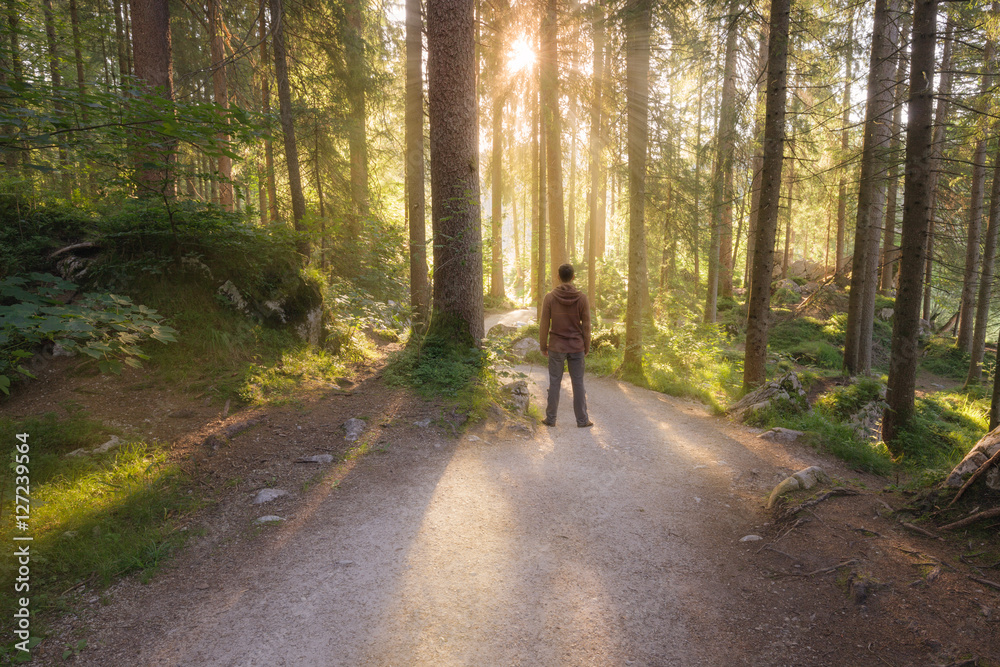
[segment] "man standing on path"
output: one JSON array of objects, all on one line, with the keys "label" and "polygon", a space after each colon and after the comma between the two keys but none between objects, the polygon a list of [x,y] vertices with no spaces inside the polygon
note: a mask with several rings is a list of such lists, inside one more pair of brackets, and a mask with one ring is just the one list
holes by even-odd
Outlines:
[{"label": "man standing on path", "polygon": [[541,353],[548,358],[549,383],[546,417],[542,423],[551,427],[555,425],[564,366],[567,361],[572,384],[574,411],[578,427],[588,427],[593,425],[588,416],[584,386],[584,356],[589,353],[591,338],[591,320],[587,297],[571,284],[575,275],[572,265],[564,264],[557,269],[561,283],[544,297],[541,311],[539,339]]}]

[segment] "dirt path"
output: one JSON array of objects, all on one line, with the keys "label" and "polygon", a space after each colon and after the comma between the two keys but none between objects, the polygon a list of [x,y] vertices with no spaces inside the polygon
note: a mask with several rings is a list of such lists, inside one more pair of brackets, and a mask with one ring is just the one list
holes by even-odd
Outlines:
[{"label": "dirt path", "polygon": [[[902,627],[899,597],[881,607],[877,594],[860,606],[835,583],[840,571],[802,577],[848,556],[863,558],[889,546],[851,533],[836,516],[802,526],[775,551],[760,552],[761,542],[740,542],[749,533],[776,538],[760,503],[777,479],[802,467],[822,462],[835,477],[855,476],[809,449],[776,446],[691,404],[608,379],[586,378],[593,429],[575,428],[567,395],[557,428],[503,437],[482,427],[456,441],[446,429],[413,425],[416,412],[392,399],[374,441],[380,449],[336,470],[285,505],[255,512],[287,516],[283,525],[254,530],[245,515],[235,537],[205,539],[146,587],[128,579],[107,592],[107,606],[93,605],[78,628],[88,639],[88,648],[73,660],[89,665],[423,665],[432,666],[595,665],[932,665],[959,635],[946,617],[939,626]],[[870,504],[852,506],[846,514],[881,537],[890,530]],[[542,369],[525,367],[537,402],[545,385]],[[330,420],[328,403],[321,403],[301,421]]]}]

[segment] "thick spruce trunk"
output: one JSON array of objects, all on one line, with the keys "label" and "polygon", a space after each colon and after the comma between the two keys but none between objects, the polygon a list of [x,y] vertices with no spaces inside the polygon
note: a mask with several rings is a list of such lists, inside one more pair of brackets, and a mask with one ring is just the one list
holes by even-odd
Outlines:
[{"label": "thick spruce trunk", "polygon": [[770,290],[780,192],[782,163],[785,132],[784,125],[787,88],[787,64],[790,12],[790,0],[771,0],[768,54],[767,90],[760,200],[756,230],[754,257],[748,300],[748,315],[743,387],[747,392],[765,381],[765,367],[770,314]]},{"label": "thick spruce trunk", "polygon": [[914,411],[915,383],[919,351],[918,340],[922,279],[930,220],[930,211],[933,129],[933,77],[929,75],[935,68],[937,0],[914,0],[910,73],[910,90],[907,108],[908,124],[906,143],[906,159],[899,281],[895,306],[888,386],[886,400],[888,405],[883,419],[882,438],[896,455],[901,453],[896,438],[909,421]]},{"label": "thick spruce trunk", "polygon": [[475,52],[475,9],[473,0],[427,0],[428,67],[433,241],[434,252],[433,313],[428,334],[450,341],[479,342],[484,336],[482,262],[478,156],[477,70]]}]

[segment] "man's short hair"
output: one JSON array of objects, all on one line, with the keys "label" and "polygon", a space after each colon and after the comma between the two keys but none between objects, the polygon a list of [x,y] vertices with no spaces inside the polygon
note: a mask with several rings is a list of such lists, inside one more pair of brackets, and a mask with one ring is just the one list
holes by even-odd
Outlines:
[{"label": "man's short hair", "polygon": [[568,263],[561,265],[558,269],[558,274],[562,282],[568,282],[574,279],[575,273],[574,269],[572,265]]}]

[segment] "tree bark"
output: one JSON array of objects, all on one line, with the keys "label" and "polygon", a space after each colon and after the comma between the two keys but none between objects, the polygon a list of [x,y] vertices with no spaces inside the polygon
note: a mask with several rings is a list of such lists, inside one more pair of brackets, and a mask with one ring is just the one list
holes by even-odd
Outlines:
[{"label": "tree bark", "polygon": [[[262,109],[265,116],[270,116],[271,111],[270,98],[270,82],[267,67],[269,61],[266,18],[263,6],[260,13],[259,31],[260,49],[261,47],[260,66]],[[273,143],[268,135],[264,140],[267,202],[268,218],[269,222],[277,222],[279,218],[276,189]]]},{"label": "tree bark", "polygon": [[845,339],[844,368],[850,374],[867,374],[871,369],[871,352],[881,226],[883,218],[890,143],[894,78],[892,54],[897,45],[899,12],[897,0],[876,0],[873,19],[872,48],[868,75],[866,112],[857,208],[852,274]]},{"label": "tree bark", "polygon": [[727,297],[732,295],[732,224],[733,168],[735,139],[736,53],[738,7],[736,0],[730,0],[728,5],[722,93],[721,97],[717,149],[712,189],[712,218],[706,305],[704,315],[704,322],[711,323],[716,322],[719,288]]},{"label": "tree bark", "polygon": [[[167,0],[132,0],[134,6],[132,13],[133,54],[136,77],[144,82],[147,94],[161,97],[166,100],[173,100],[173,78],[172,73],[170,19]],[[137,178],[143,195],[173,197],[174,187],[171,165],[173,161],[173,145],[163,148],[139,149],[137,157]],[[143,163],[153,163],[153,167],[143,167]]]},{"label": "tree bark", "polygon": [[[208,0],[208,18],[214,103],[225,111],[229,105],[228,86],[223,39],[221,32],[221,0]],[[217,158],[219,176],[219,203],[225,211],[234,211],[234,196],[232,178],[232,160],[228,155],[220,154]],[[221,146],[228,147],[229,136],[227,131],[223,130],[217,133],[216,138]],[[229,125],[223,110],[220,121],[224,126]]]},{"label": "tree bark", "polygon": [[434,249],[433,314],[428,335],[439,336],[447,341],[480,341],[484,336],[480,209],[479,204],[478,136],[474,4],[473,0],[427,0],[428,67],[431,158],[432,218],[434,234]]},{"label": "tree bark", "polygon": [[[495,90],[493,104],[491,176],[492,183],[491,204],[492,250],[490,294],[491,298],[498,301],[502,301],[506,299],[503,274],[502,199],[503,171],[502,167],[503,121],[503,109],[504,103],[502,95],[499,90]],[[495,88],[500,87],[495,83]]]},{"label": "tree bark", "polygon": [[645,225],[646,167],[649,129],[648,116],[651,15],[651,0],[630,0],[626,8],[627,38],[626,53],[627,141],[629,184],[628,280],[625,329],[625,349],[622,364],[622,374],[641,377],[643,372],[642,329],[642,301],[646,288],[644,271],[645,259]]},{"label": "tree bark", "polygon": [[426,219],[425,206],[423,105],[422,38],[423,23],[421,15],[420,0],[406,0],[406,99],[405,120],[407,217],[409,228],[409,245],[410,303],[415,321],[425,322],[429,313],[429,301],[428,268],[426,258]]},{"label": "tree bark", "polygon": [[602,90],[604,74],[603,70],[604,56],[604,14],[600,4],[595,4],[593,19],[593,95],[591,107],[590,144],[590,189],[588,198],[589,206],[589,233],[587,252],[588,280],[588,300],[592,309],[596,307],[597,265],[599,213],[598,202],[600,185],[601,161]]},{"label": "tree bark", "polygon": [[[966,255],[966,259],[960,303],[960,315],[956,347],[965,352],[972,352],[975,320],[974,315],[979,277],[980,247],[986,177],[986,152],[987,148],[986,133],[977,134],[972,160],[973,164]],[[990,69],[994,55],[994,42],[988,38],[986,46],[978,109],[980,114],[985,115],[988,110],[987,97],[992,88],[992,78]]]},{"label": "tree bark", "polygon": [[284,34],[285,15],[283,13],[282,0],[269,0],[272,26],[272,41],[276,81],[279,103],[279,118],[282,129],[291,198],[294,230],[300,235],[296,246],[307,263],[310,255],[310,246],[303,220],[306,210],[301,181],[301,175],[291,105],[291,99]]},{"label": "tree bark", "polygon": [[347,127],[350,158],[350,167],[352,214],[348,219],[348,233],[357,241],[361,232],[361,222],[369,217],[368,188],[368,169],[366,119],[366,100],[365,91],[367,83],[363,21],[362,0],[348,0],[346,5],[347,17],[347,31],[344,42],[347,71],[347,92],[349,107]]},{"label": "tree bark", "polygon": [[752,172],[750,218],[747,241],[747,256],[744,274],[744,287],[748,286],[755,252],[756,230],[756,223],[758,219],[762,165],[763,131],[764,110],[767,88],[767,71],[768,49],[767,29],[765,25],[760,31],[758,59],[758,79],[754,134],[754,139],[760,146],[755,150],[751,163]]},{"label": "tree bark", "polygon": [[757,220],[754,259],[748,301],[748,316],[743,387],[747,392],[764,381],[770,310],[770,288],[774,257],[775,236],[779,203],[785,130],[784,126],[787,89],[787,65],[790,12],[790,0],[770,0],[770,15],[766,109],[760,201]]},{"label": "tree bark", "polygon": [[566,261],[566,242],[562,178],[561,121],[559,107],[558,49],[557,40],[557,20],[558,0],[548,0],[541,24],[541,73],[542,109],[546,143],[547,205],[549,227],[551,284],[554,288],[559,282],[557,268]]},{"label": "tree bark", "polygon": [[119,82],[123,84],[129,73],[127,53],[131,48],[126,38],[123,25],[123,10],[121,0],[114,0],[113,6],[116,37],[117,52],[120,78]]},{"label": "tree bark", "polygon": [[929,212],[929,225],[925,258],[923,304],[923,319],[929,320],[931,315],[932,280],[933,272],[936,219],[937,195],[945,137],[945,130],[949,109],[952,79],[952,40],[954,25],[949,19],[944,39],[937,104],[934,118],[932,148],[932,163],[930,169],[930,180],[928,185],[930,195]]},{"label": "tree bark", "polygon": [[897,55],[896,80],[894,96],[888,179],[884,225],[885,230],[880,268],[880,292],[887,295],[891,290],[897,262],[890,258],[898,255],[895,246],[895,227],[897,211],[899,178],[899,158],[902,111],[905,91],[906,57],[905,45],[909,37],[909,27],[904,25],[900,39]]},{"label": "tree bark", "polygon": [[[841,161],[848,163],[849,137],[848,128],[850,124],[851,88],[853,75],[854,21],[854,11],[853,6],[849,11],[847,42],[846,71],[845,85],[843,101],[843,108],[841,142]],[[846,184],[846,173],[849,168],[846,163],[841,169],[838,194],[836,270],[839,274],[845,263],[846,255],[846,207],[847,203]]]},{"label": "tree bark", "polygon": [[906,164],[899,281],[895,306],[889,376],[886,400],[888,405],[883,418],[882,437],[894,454],[901,453],[896,438],[913,415],[916,371],[919,351],[918,340],[921,292],[921,273],[924,265],[930,216],[930,188],[932,162],[933,74],[935,62],[937,0],[914,0],[910,73],[910,89],[907,112]]},{"label": "tree bark", "polygon": [[[1000,148],[998,148],[994,162],[993,178],[987,228],[984,240],[981,274],[978,288],[978,297],[970,357],[970,366],[965,385],[978,384],[982,375],[982,362],[985,351],[986,328],[988,324],[998,237],[1000,230]],[[987,40],[985,61],[987,74],[984,78],[984,89],[989,91],[994,80],[992,76],[997,67],[995,41]],[[988,123],[988,127],[992,127],[994,136],[1000,124],[995,120]],[[993,0],[993,14],[1000,12],[1000,1]],[[995,113],[997,105],[993,104],[991,110]]]},{"label": "tree bark", "polygon": [[988,226],[985,234],[981,274],[980,278],[974,331],[970,357],[970,366],[965,385],[979,384],[982,376],[982,363],[985,352],[986,331],[988,324],[992,290],[994,278],[995,262],[998,239],[998,232],[1000,232],[1000,149],[995,158]]},{"label": "tree bark", "polygon": [[787,204],[784,213],[785,222],[784,237],[784,247],[782,257],[781,271],[780,276],[782,280],[787,278],[790,259],[792,232],[792,214],[795,179],[795,152],[794,141],[790,139],[789,144],[788,175],[786,193],[786,200]]}]

